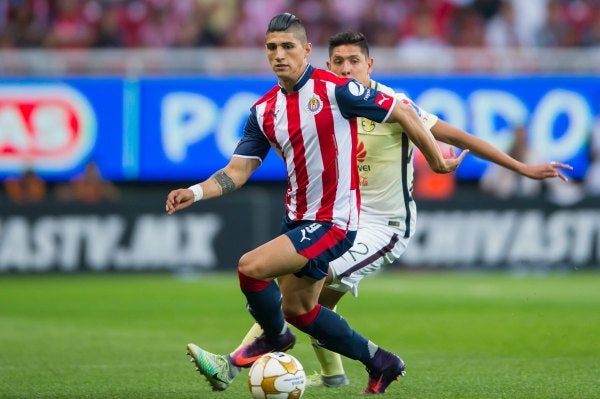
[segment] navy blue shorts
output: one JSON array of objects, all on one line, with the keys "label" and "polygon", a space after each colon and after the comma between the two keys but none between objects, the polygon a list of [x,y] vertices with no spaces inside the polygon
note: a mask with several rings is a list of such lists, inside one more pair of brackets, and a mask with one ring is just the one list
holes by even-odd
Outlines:
[{"label": "navy blue shorts", "polygon": [[281,233],[288,236],[299,254],[309,259],[309,262],[298,272],[293,274],[299,277],[306,276],[319,280],[327,276],[329,266],[329,262],[339,257],[349,249],[353,244],[356,235],[356,231],[345,231],[336,226],[332,223],[309,221],[297,221],[293,222],[286,216],[282,224]]}]

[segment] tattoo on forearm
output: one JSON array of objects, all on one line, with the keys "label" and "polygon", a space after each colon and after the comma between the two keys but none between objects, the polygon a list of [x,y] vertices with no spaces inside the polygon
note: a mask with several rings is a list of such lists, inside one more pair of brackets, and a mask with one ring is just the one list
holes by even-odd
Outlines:
[{"label": "tattoo on forearm", "polygon": [[226,174],[223,170],[219,170],[221,171],[216,172],[213,176],[217,184],[221,189],[221,194],[223,195],[231,192],[235,190],[236,188],[235,184],[231,178],[231,177]]}]

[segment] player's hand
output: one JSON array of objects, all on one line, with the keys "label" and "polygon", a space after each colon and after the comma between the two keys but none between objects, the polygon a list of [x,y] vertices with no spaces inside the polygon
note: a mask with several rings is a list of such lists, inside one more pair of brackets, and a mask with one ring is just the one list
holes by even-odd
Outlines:
[{"label": "player's hand", "polygon": [[457,158],[453,147],[449,147],[450,157],[444,159],[444,163],[443,167],[435,170],[436,173],[444,174],[452,172],[456,170],[470,150],[466,149],[462,151],[460,155]]},{"label": "player's hand", "polygon": [[184,188],[185,189],[180,189],[172,190],[168,195],[166,201],[166,211],[170,216],[174,213],[191,205],[194,201],[194,195],[192,190]]},{"label": "player's hand", "polygon": [[553,161],[548,163],[535,165],[526,165],[526,166],[522,174],[533,179],[540,180],[557,177],[566,182],[568,182],[568,177],[561,172],[561,170],[573,170],[573,167],[570,165],[557,162]]}]

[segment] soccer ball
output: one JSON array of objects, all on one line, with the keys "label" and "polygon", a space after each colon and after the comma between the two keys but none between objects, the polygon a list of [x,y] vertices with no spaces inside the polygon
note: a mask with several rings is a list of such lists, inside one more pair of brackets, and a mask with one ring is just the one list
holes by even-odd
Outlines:
[{"label": "soccer ball", "polygon": [[303,367],[296,358],[288,354],[281,352],[272,352],[264,355],[255,361],[249,371],[248,380],[248,387],[254,399],[300,399],[304,392],[306,381],[306,377]]}]

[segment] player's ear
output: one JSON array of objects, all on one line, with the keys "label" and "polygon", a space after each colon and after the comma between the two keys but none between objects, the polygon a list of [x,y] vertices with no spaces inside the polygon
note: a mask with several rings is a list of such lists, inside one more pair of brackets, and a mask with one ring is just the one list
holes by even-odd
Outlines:
[{"label": "player's ear", "polygon": [[327,70],[331,71],[331,64],[329,60],[327,60],[326,63]]},{"label": "player's ear", "polygon": [[305,56],[307,59],[310,54],[311,54],[312,48],[312,43],[308,42],[304,45]]},{"label": "player's ear", "polygon": [[370,74],[372,73],[374,64],[374,58],[370,56],[367,62],[368,68],[367,72]]}]

